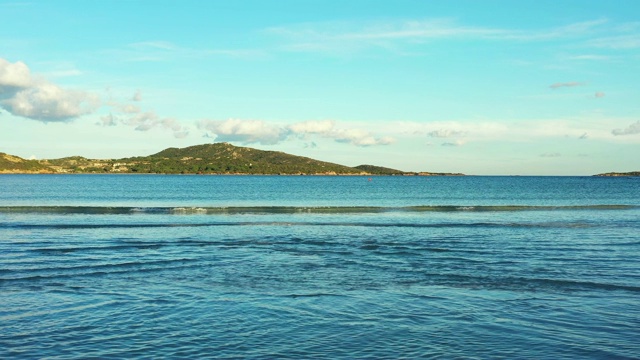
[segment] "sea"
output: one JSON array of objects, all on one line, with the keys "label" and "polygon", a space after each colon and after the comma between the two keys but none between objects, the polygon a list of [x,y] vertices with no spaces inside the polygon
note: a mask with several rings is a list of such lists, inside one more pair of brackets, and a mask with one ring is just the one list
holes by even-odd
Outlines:
[{"label": "sea", "polygon": [[0,175],[0,359],[640,359],[640,181],[639,177],[326,176],[96,175]]}]

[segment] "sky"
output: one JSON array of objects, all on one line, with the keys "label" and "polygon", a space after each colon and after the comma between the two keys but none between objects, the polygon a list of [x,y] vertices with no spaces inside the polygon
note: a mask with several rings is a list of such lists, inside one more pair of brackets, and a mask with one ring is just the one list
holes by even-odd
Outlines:
[{"label": "sky", "polygon": [[371,164],[409,171],[456,172],[479,175],[590,175],[603,172],[640,170],[640,1],[456,0],[449,1],[399,0],[224,0],[198,1],[128,0],[77,1],[0,0],[0,151],[34,160],[78,155],[102,159],[149,155],[167,148],[218,142],[288,153],[351,166]]}]

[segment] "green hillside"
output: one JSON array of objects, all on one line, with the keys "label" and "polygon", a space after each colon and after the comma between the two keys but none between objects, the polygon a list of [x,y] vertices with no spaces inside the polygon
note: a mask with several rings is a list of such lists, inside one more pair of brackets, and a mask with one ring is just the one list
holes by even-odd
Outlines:
[{"label": "green hillside", "polygon": [[633,171],[631,172],[613,172],[598,174],[594,176],[640,176],[640,171]]},{"label": "green hillside", "polygon": [[214,143],[181,148],[168,148],[150,156],[115,159],[90,159],[79,156],[42,160],[27,160],[14,156],[0,153],[0,173],[116,173],[165,174],[245,174],[268,175],[278,174],[287,175],[448,175],[437,173],[407,173],[399,170],[371,165],[363,165],[352,167],[274,151],[266,151],[245,147],[240,147],[225,143]]},{"label": "green hillside", "polygon": [[13,173],[32,173],[45,172],[49,172],[52,170],[47,166],[42,164],[36,160],[26,160],[22,158],[4,153],[0,153],[0,172]]},{"label": "green hillside", "polygon": [[371,165],[360,165],[355,167],[355,168],[367,173],[374,175],[402,175],[406,174],[406,173],[400,170],[383,167],[379,166]]},{"label": "green hillside", "polygon": [[169,148],[147,157],[124,159],[118,161],[126,163],[135,163],[130,166],[130,172],[147,173],[187,173],[228,174],[361,174],[361,170],[341,165],[288,154],[281,152],[259,150],[245,147],[239,147],[226,143],[200,145],[183,148]]}]

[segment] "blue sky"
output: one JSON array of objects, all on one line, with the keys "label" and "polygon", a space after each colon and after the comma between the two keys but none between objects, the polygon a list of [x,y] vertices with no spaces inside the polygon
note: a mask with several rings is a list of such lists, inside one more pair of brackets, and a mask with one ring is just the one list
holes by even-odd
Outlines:
[{"label": "blue sky", "polygon": [[455,172],[496,175],[588,175],[601,172],[640,170],[640,2],[636,1],[383,1],[279,0],[191,1],[0,1],[0,151],[28,158],[53,158],[76,155],[102,159],[151,154],[166,148],[225,141],[238,145],[285,152],[353,166],[368,163],[411,171]]}]

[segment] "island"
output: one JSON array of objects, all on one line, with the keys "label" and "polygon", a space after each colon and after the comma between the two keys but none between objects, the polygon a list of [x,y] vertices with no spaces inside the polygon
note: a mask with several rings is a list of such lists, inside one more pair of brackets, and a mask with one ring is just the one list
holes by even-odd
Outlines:
[{"label": "island", "polygon": [[208,174],[231,175],[390,175],[413,176],[464,176],[460,173],[414,172],[409,172],[373,165],[362,165],[351,167],[275,151],[267,151],[246,147],[241,147],[226,143],[213,143],[180,148],[168,148],[150,156],[115,159],[90,159],[79,156],[68,157],[57,159],[30,160],[0,152],[0,173],[39,173],[46,174],[57,173],[68,174],[87,173],[157,174]]},{"label": "island", "polygon": [[605,176],[609,177],[628,176],[640,176],[640,171],[633,171],[631,172],[611,172],[594,175],[595,176]]}]

